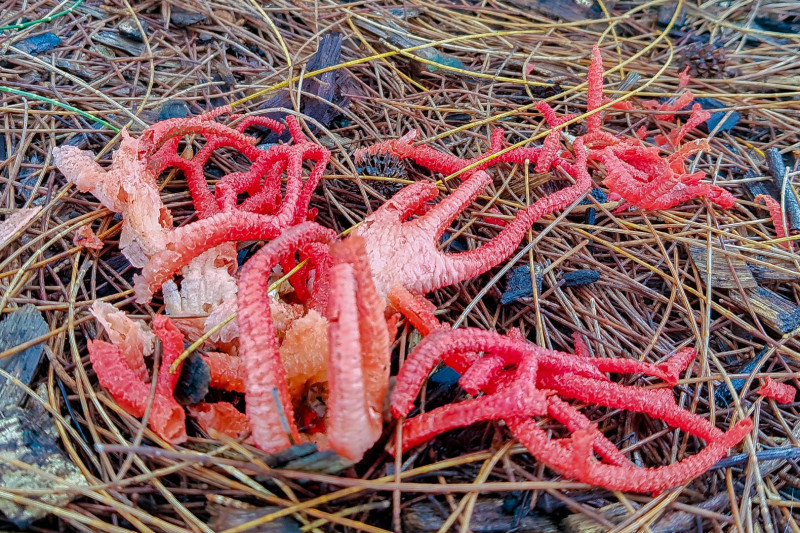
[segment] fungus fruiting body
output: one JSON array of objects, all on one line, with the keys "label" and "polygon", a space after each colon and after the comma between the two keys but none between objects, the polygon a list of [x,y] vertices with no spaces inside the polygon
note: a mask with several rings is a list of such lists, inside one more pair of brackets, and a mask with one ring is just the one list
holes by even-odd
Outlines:
[{"label": "fungus fruiting body", "polygon": [[[771,196],[766,194],[760,194],[755,197],[755,202],[757,203],[763,200],[769,212],[778,239],[782,239],[786,237],[783,213],[780,203]],[[782,241],[781,245],[787,249],[791,249],[791,241]]]},{"label": "fungus fruiting body", "polygon": [[[183,336],[170,319],[162,315],[157,315],[154,324],[157,335],[162,343],[163,349],[162,362],[155,380],[155,389],[149,414],[148,423],[155,433],[168,442],[176,444],[186,441],[185,412],[174,398],[173,394],[178,378],[178,374],[170,374],[169,368],[183,350]],[[98,340],[88,342],[89,353],[92,365],[100,383],[112,396],[120,407],[133,416],[140,418],[144,416],[150,401],[151,388],[126,360],[119,346]],[[144,358],[140,352],[139,357]]]},{"label": "fungus fruiting body", "polygon": [[[679,407],[670,389],[650,389],[613,383],[605,373],[638,373],[663,379],[669,384],[676,384],[680,372],[686,369],[694,359],[694,350],[683,349],[659,365],[631,360],[587,357],[583,346],[579,349],[585,355],[571,355],[534,346],[521,339],[475,329],[467,328],[453,331],[441,329],[426,337],[413,351],[401,369],[392,396],[392,412],[395,417],[404,417],[412,411],[414,400],[429,372],[441,360],[463,375],[459,383],[470,394],[484,393],[478,398],[438,408],[403,421],[403,449],[407,450],[445,431],[481,420],[504,419],[514,434],[539,460],[558,471],[573,478],[611,489],[639,492],[658,492],[690,480],[707,470],[750,431],[753,423],[747,418],[726,432],[720,431],[706,420]],[[674,464],[657,468],[635,468],[592,422],[563,399],[574,399],[589,405],[597,405],[643,413],[706,441],[707,447],[697,454]],[[573,435],[569,439],[551,440],[537,424],[535,417],[547,414],[564,424]],[[601,461],[594,459],[592,449],[600,456]]]},{"label": "fungus fruiting body", "polygon": [[779,403],[786,404],[793,403],[797,392],[794,386],[787,383],[781,383],[776,381],[769,377],[764,379],[764,384],[758,389],[757,393],[761,396],[773,399]]},{"label": "fungus fruiting body", "polygon": [[[393,416],[407,417],[428,375],[441,360],[460,374],[459,385],[475,398],[437,408],[403,421],[403,451],[444,432],[480,421],[502,419],[534,456],[564,475],[615,490],[655,492],[686,482],[706,470],[753,427],[747,418],[725,432],[678,405],[670,388],[647,388],[615,383],[608,374],[639,374],[675,385],[694,360],[694,350],[684,348],[660,364],[593,356],[577,335],[574,355],[528,344],[517,331],[506,336],[470,328],[455,330],[438,320],[424,294],[477,277],[510,258],[536,221],[579,201],[593,186],[592,172],[605,172],[602,182],[614,198],[641,209],[667,209],[701,196],[727,209],[737,200],[724,189],[703,181],[704,173],[687,171],[685,160],[709,148],[708,140],[682,141],[709,115],[696,104],[683,125],[645,145],[646,127],[630,138],[603,131],[603,64],[596,46],[588,75],[586,133],[575,137],[562,131],[577,115],[559,115],[544,101],[535,106],[551,128],[540,147],[503,149],[503,130],[493,130],[487,153],[466,160],[413,142],[416,132],[357,151],[356,163],[368,157],[410,159],[434,173],[459,174],[460,184],[439,202],[430,206],[441,190],[433,181],[419,181],[404,188],[371,214],[344,240],[315,222],[310,200],[331,157],[327,149],[307,140],[291,115],[284,124],[265,117],[247,117],[233,128],[215,120],[231,110],[227,106],[190,119],[172,119],[153,125],[136,140],[126,134],[107,171],[94,162],[92,155],[67,146],[56,151],[53,159],[69,180],[124,217],[120,246],[132,265],[143,270],[135,279],[136,300],[148,303],[159,290],[170,318],[157,314],[152,324],[163,347],[159,372],[150,386],[144,357],[153,352],[153,335],[109,306],[93,309],[113,342],[89,341],[89,355],[100,383],[129,414],[142,418],[150,407],[148,423],[159,436],[174,444],[186,441],[185,412],[172,396],[179,376],[168,371],[184,349],[184,334],[193,339],[211,331],[235,310],[237,320],[209,338],[222,351],[203,353],[212,387],[245,394],[245,414],[228,402],[192,404],[188,410],[203,430],[245,440],[266,452],[277,452],[305,439],[331,448],[347,459],[358,462],[383,433],[383,404],[388,386],[392,336],[396,333],[397,311],[425,336],[399,370],[391,404]],[[497,208],[487,207],[480,216],[502,228],[497,235],[474,249],[450,254],[439,249],[442,235],[493,181],[487,170],[500,163],[532,164],[536,173],[553,173],[571,184],[530,204],[507,221],[497,218]],[[675,464],[650,469],[635,467],[593,421],[570,401],[641,413],[707,442],[704,450]],[[156,179],[167,169],[180,169],[186,178],[198,219],[176,227],[161,199]],[[207,165],[220,148],[236,152],[248,168],[223,175],[211,188],[206,179]],[[248,128],[288,129],[293,142],[260,148]],[[287,274],[294,293],[291,304],[270,295],[270,280],[278,266]],[[671,123],[694,98],[688,91],[674,101],[653,106]],[[267,241],[242,267],[237,280],[237,241]],[[538,424],[542,416],[551,418],[571,432],[570,438],[552,439]],[[767,380],[761,394],[790,402],[788,388]],[[311,390],[322,405],[305,405]],[[195,153],[195,135],[205,140]],[[633,109],[625,102],[614,105],[619,109]],[[766,202],[775,221],[774,205]]]},{"label": "fungus fruiting body", "polygon": [[[333,243],[334,233],[313,223],[303,223],[289,229],[259,250],[245,265],[242,271],[239,294],[239,311],[240,343],[248,417],[256,445],[267,451],[279,451],[300,440],[286,369],[286,361],[282,360],[267,298],[268,276],[273,267],[299,250],[318,258],[314,293],[325,293],[325,299],[313,294],[326,318],[328,352],[326,361],[328,386],[325,419],[325,437],[329,446],[348,459],[358,460],[380,435],[382,428],[382,406],[389,378],[390,341],[384,316],[385,302],[377,293],[367,264],[363,241],[356,237],[331,245],[331,255],[308,253],[311,246]],[[220,380],[235,384],[236,379],[215,370]],[[298,363],[308,370],[309,361]]]}]

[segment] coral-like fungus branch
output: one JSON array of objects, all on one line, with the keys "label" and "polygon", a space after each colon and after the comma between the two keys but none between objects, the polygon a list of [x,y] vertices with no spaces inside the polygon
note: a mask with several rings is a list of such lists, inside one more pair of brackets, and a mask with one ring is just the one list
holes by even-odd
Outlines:
[{"label": "coral-like fungus branch", "polygon": [[[310,218],[309,203],[330,158],[329,150],[307,140],[294,116],[287,117],[287,124],[294,142],[261,149],[256,146],[257,138],[246,135],[243,131],[252,126],[264,126],[278,132],[283,131],[284,125],[265,117],[244,118],[235,129],[217,122],[215,118],[231,111],[227,106],[196,117],[162,121],[146,129],[137,140],[124,132],[121,146],[114,154],[111,168],[106,171],[93,160],[93,155],[71,146],[58,147],[54,152],[54,161],[70,182],[75,183],[82,192],[91,192],[108,208],[123,215],[123,229],[119,245],[134,267],[145,267],[135,286],[139,301],[148,301],[161,285],[202,253],[229,241],[273,239],[285,229]],[[167,168],[178,168],[184,172],[200,220],[173,230],[171,216],[161,200],[156,179]],[[212,155],[221,148],[234,148],[250,161],[247,171],[229,173],[218,180],[212,193],[206,181],[204,169]],[[186,135],[202,135],[207,142],[192,158],[187,150],[177,152]],[[303,164],[309,160],[314,165],[305,179]],[[239,194],[249,194],[241,203],[237,203]]]},{"label": "coral-like fungus branch", "polygon": [[541,461],[565,476],[613,490],[645,493],[649,492],[658,493],[690,481],[702,474],[710,468],[732,447],[742,440],[752,429],[753,423],[749,418],[741,421],[718,439],[709,443],[703,450],[691,457],[670,465],[654,468],[643,468],[605,464],[596,460],[592,455],[592,446],[596,443],[594,434],[587,431],[578,431],[566,439],[549,439],[547,433],[539,427],[534,419],[514,419],[506,421],[516,438]]},{"label": "coral-like fungus branch", "polygon": [[279,352],[278,340],[270,308],[268,294],[269,276],[273,268],[286,258],[314,243],[328,243],[335,239],[335,232],[312,223],[304,223],[290,228],[260,249],[242,268],[238,296],[238,316],[240,335],[240,350],[244,371],[244,383],[246,395],[246,411],[251,427],[253,439],[257,446],[268,452],[275,452],[286,448],[299,440],[299,433],[294,418],[292,399],[287,385],[286,374]]},{"label": "coral-like fungus branch", "polygon": [[423,335],[427,335],[432,331],[442,327],[448,327],[443,324],[435,317],[434,313],[436,309],[435,305],[430,302],[423,297],[413,295],[403,286],[396,284],[390,290],[387,296],[389,303],[407,319],[411,325]]},{"label": "coral-like fungus branch", "polygon": [[[571,355],[534,346],[521,339],[475,329],[446,330],[439,328],[417,345],[399,372],[392,398],[392,412],[395,417],[404,417],[412,410],[415,398],[428,374],[440,360],[462,374],[460,385],[471,394],[484,393],[479,398],[435,409],[405,421],[403,427],[403,450],[408,449],[442,432],[481,420],[504,419],[518,439],[542,462],[567,476],[611,489],[640,492],[658,492],[684,483],[703,473],[752,429],[752,422],[748,418],[724,433],[702,418],[679,407],[670,389],[651,389],[620,385],[611,381],[604,373],[638,373],[661,378],[673,385],[694,359],[694,349],[683,349],[660,365],[630,360],[589,357],[583,345],[578,350],[585,355]],[[606,438],[588,418],[566,402],[564,398],[575,399],[590,405],[599,405],[646,414],[706,441],[706,448],[694,456],[674,464],[657,468],[637,468]],[[569,439],[550,440],[533,417],[546,414],[565,425],[572,435]],[[525,385],[524,391],[514,389],[521,384]],[[602,460],[594,459],[595,452]]]},{"label": "coral-like fungus branch", "polygon": [[[697,141],[680,148],[666,158],[661,158],[658,147],[643,147],[638,139],[613,136],[601,130],[603,117],[601,113],[596,113],[587,120],[589,133],[584,137],[586,145],[590,148],[589,160],[601,162],[605,166],[607,175],[603,182],[616,197],[624,199],[627,203],[647,210],[668,209],[696,197],[705,196],[722,207],[729,208],[736,204],[736,197],[717,186],[699,181],[705,176],[702,172],[690,174],[686,172],[683,161],[687,157],[708,147],[707,141]],[[588,112],[596,110],[602,100],[602,58],[595,45],[589,79],[588,96]],[[688,121],[677,130],[673,131],[661,144],[668,142],[675,147],[682,141],[686,134],[708,119],[711,115],[696,104]],[[677,111],[692,101],[693,96],[688,92],[674,103],[659,106],[659,110]],[[671,119],[669,114],[664,119]]]},{"label": "coral-like fungus branch", "polygon": [[[473,250],[453,254],[440,252],[437,244],[442,235],[459,214],[491,183],[491,178],[482,170],[473,171],[452,194],[428,210],[426,203],[438,195],[438,188],[432,182],[419,182],[404,188],[371,215],[355,230],[355,234],[365,238],[369,261],[379,293],[385,297],[393,286],[399,285],[416,294],[423,294],[482,274],[503,261],[513,253],[533,223],[543,216],[570,205],[590,188],[591,180],[586,167],[586,151],[576,149],[576,163],[563,166],[576,179],[575,184],[551,195],[542,198],[523,210],[491,241]],[[434,168],[452,172],[464,167],[463,161],[447,156],[431,164]],[[499,160],[525,160],[527,153],[519,149],[503,155]],[[407,219],[415,214],[421,215],[411,221]],[[534,159],[538,151],[529,151]],[[414,155],[422,147],[414,147]]]},{"label": "coral-like fungus branch", "polygon": [[[489,152],[476,158],[464,160],[423,145],[415,146],[411,143],[417,134],[413,131],[397,140],[383,142],[355,152],[356,161],[380,154],[403,159],[410,159],[434,172],[456,173],[472,165],[477,165],[460,175],[463,183],[449,196],[430,209],[427,203],[439,194],[435,184],[421,181],[405,188],[370,216],[354,232],[367,240],[367,253],[379,293],[385,297],[396,284],[418,295],[480,275],[507,258],[519,244],[527,231],[540,217],[566,207],[591,187],[591,179],[587,166],[590,161],[603,163],[607,174],[604,183],[614,194],[628,203],[647,209],[666,209],[698,196],[704,196],[726,208],[735,205],[736,198],[721,188],[701,181],[704,173],[686,173],[684,158],[708,148],[708,141],[696,141],[682,146],[669,156],[662,157],[657,147],[645,147],[636,139],[621,138],[602,131],[603,114],[597,110],[603,103],[602,59],[596,46],[589,74],[587,134],[577,137],[573,143],[574,164],[559,154],[560,131],[554,130],[548,135],[542,148],[520,148],[501,154],[502,130],[493,131]],[[484,171],[493,165],[502,162],[522,163],[527,160],[536,163],[536,172],[545,172],[560,166],[576,180],[574,185],[541,199],[522,211],[492,240],[474,250],[452,254],[441,253],[438,248],[439,238],[460,213],[492,182]],[[688,132],[707,119],[707,113],[696,107],[688,122],[669,137],[673,144],[679,143]],[[546,103],[537,106],[551,126],[557,128],[575,115],[558,117]],[[495,157],[477,164],[491,155]]]},{"label": "coral-like fungus branch", "polygon": [[[205,114],[187,119],[171,119],[157,123],[143,133],[140,142],[140,155],[146,155],[149,171],[156,176],[171,166],[184,172],[198,214],[204,218],[233,208],[263,214],[272,214],[283,211],[293,211],[293,224],[305,220],[312,192],[316,187],[330,158],[329,150],[307,140],[294,116],[289,115],[286,120],[294,145],[275,145],[263,150],[255,146],[257,138],[243,134],[251,126],[263,126],[280,133],[285,129],[283,124],[266,117],[250,117],[243,119],[235,129],[214,121],[216,117],[231,112],[228,105]],[[206,181],[203,169],[215,151],[224,147],[236,149],[250,160],[248,171],[229,173],[218,180],[212,193]],[[179,142],[187,135],[203,135],[207,143],[189,160],[178,153]],[[303,163],[307,160],[313,161],[314,165],[305,183],[303,183]],[[281,176],[286,173],[286,196],[281,200]],[[250,195],[241,204],[237,204],[237,196],[243,193]]]},{"label": "coral-like fungus branch", "polygon": [[769,377],[764,379],[764,384],[758,389],[757,394],[773,399],[779,403],[784,404],[788,404],[793,403],[797,392],[796,388],[787,383],[781,383],[776,381]]},{"label": "coral-like fungus branch", "polygon": [[[179,374],[170,374],[169,368],[183,350],[183,336],[170,319],[162,315],[157,315],[154,322],[156,332],[163,345],[163,355],[155,386],[155,391],[149,416],[148,423],[155,433],[168,442],[178,444],[186,441],[185,418],[184,410],[172,396]],[[89,340],[88,345],[90,360],[101,385],[107,389],[119,406],[134,417],[141,418],[145,414],[150,396],[151,388],[130,366],[123,355],[119,346],[98,340]]]},{"label": "coral-like fungus branch", "polygon": [[327,311],[329,323],[329,351],[328,366],[329,386],[327,432],[329,446],[345,458],[358,461],[381,435],[383,418],[382,408],[389,381],[391,342],[384,315],[385,302],[376,291],[365,252],[363,239],[355,236],[331,246],[333,262],[330,272],[330,298]]},{"label": "coral-like fungus branch", "polygon": [[209,250],[229,241],[267,240],[276,238],[283,230],[291,225],[291,219],[238,211],[227,211],[180,227],[171,232],[164,250],[154,255],[144,267],[141,274],[134,277],[137,301],[147,302],[160,287],[194,259]]},{"label": "coral-like fungus branch", "polygon": [[[300,439],[293,406],[292,386],[287,381],[290,366],[314,364],[299,359],[285,350],[294,327],[310,317],[320,315],[312,308],[305,317],[297,319],[288,330],[283,345],[279,346],[267,295],[268,279],[273,267],[300,251],[309,258],[318,260],[314,286],[311,296],[324,311],[327,322],[312,327],[316,331],[327,326],[327,367],[328,395],[325,420],[327,445],[345,458],[358,461],[380,436],[382,429],[382,407],[389,381],[390,341],[384,310],[386,305],[375,289],[364,249],[364,240],[357,236],[331,245],[329,257],[320,247],[335,240],[335,233],[313,223],[307,222],[291,228],[264,246],[243,267],[238,298],[241,360],[238,364],[229,356],[208,353],[205,358],[211,369],[212,385],[237,389],[242,381],[246,395],[246,409],[255,445],[268,452],[280,451]],[[319,270],[319,263],[325,263],[324,271]],[[315,293],[325,291],[325,299]]]},{"label": "coral-like fungus branch", "polygon": [[[760,194],[755,197],[755,203],[763,200],[769,211],[772,222],[778,239],[786,238],[785,224],[782,209],[780,203],[771,196],[766,194]],[[780,244],[787,249],[791,249],[791,245],[790,241],[784,241]]]}]

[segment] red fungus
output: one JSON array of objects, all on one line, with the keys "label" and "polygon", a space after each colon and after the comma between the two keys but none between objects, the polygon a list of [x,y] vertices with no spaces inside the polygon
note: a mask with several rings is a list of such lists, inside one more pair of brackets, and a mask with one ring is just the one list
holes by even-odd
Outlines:
[{"label": "red fungus", "polygon": [[666,137],[659,135],[655,137],[655,141],[660,145],[669,145],[673,147],[678,146],[685,136],[691,131],[708,120],[712,116],[709,112],[702,109],[701,104],[694,104],[689,119],[679,128],[669,133]]},{"label": "red fungus", "polygon": [[[355,234],[365,238],[370,264],[379,293],[384,297],[394,285],[399,284],[413,293],[422,294],[466,280],[485,272],[511,255],[524,237],[531,225],[544,215],[569,206],[591,187],[591,179],[586,168],[586,154],[576,142],[576,163],[565,167],[576,180],[575,184],[543,198],[517,213],[516,218],[505,226],[497,236],[487,243],[473,250],[450,254],[439,251],[437,243],[444,232],[463,209],[469,205],[492,180],[487,174],[480,170],[474,172],[449,196],[414,220],[406,220],[413,214],[423,212],[426,203],[438,194],[438,188],[431,182],[418,182],[403,189],[372,214],[355,230]],[[523,152],[511,151],[503,159],[523,157]]]},{"label": "red fungus", "polygon": [[[589,67],[587,83],[588,87],[587,92],[587,113],[599,108],[602,104],[603,98],[603,66],[602,57],[598,46],[594,44],[592,52],[592,60]],[[603,119],[601,111],[588,117],[587,122],[588,131],[591,133],[600,131]]]},{"label": "red fungus", "polygon": [[788,404],[793,403],[796,395],[796,389],[791,384],[778,382],[767,376],[764,381],[763,385],[758,389],[757,393],[758,395],[773,399],[779,403],[784,404]]},{"label": "red fungus", "polygon": [[[185,412],[173,397],[174,388],[180,373],[170,374],[169,368],[176,358],[183,350],[183,336],[169,318],[157,314],[155,322],[156,331],[163,345],[163,356],[156,382],[156,389],[147,423],[155,433],[165,440],[173,444],[183,443],[187,437],[185,429]],[[151,386],[143,381],[126,362],[119,347],[102,341],[94,340],[87,343],[93,368],[101,385],[106,388],[120,407],[133,416],[140,418],[144,416],[150,395]]]},{"label": "red fungus", "polygon": [[619,466],[631,464],[629,460],[619,450],[586,416],[556,395],[550,395],[547,400],[547,414],[565,426],[570,433],[574,434],[583,431],[594,436],[594,448],[600,457],[610,464]]},{"label": "red fungus", "polygon": [[357,462],[382,434],[383,417],[382,408],[389,381],[391,342],[384,317],[385,302],[376,291],[366,256],[363,239],[355,236],[330,246],[333,265],[330,270],[330,296],[327,315],[330,323],[328,368],[329,384],[327,423],[328,446],[344,457]]},{"label": "red fungus", "polygon": [[550,439],[545,431],[540,428],[534,419],[513,419],[507,421],[515,437],[539,460],[550,467],[568,477],[612,490],[626,491],[643,493],[650,492],[658,493],[690,481],[708,470],[732,447],[742,440],[753,428],[752,421],[748,418],[739,422],[719,438],[711,442],[701,451],[695,455],[676,463],[656,468],[642,468],[605,464],[593,458],[591,452],[591,446],[596,444],[596,436],[590,431],[580,430],[567,439]]},{"label": "red fungus", "polygon": [[[207,403],[202,402],[187,408],[191,416],[193,416],[203,430],[213,437],[215,433],[223,434],[234,439],[239,439],[248,434],[250,430],[248,421],[246,415],[237,410],[235,406],[228,402]],[[249,443],[250,439],[244,441]]]},{"label": "red fungus", "polygon": [[[760,194],[755,197],[755,203],[763,200],[769,212],[778,240],[786,237],[783,214],[780,203],[771,196],[766,194]],[[791,243],[788,241],[784,241],[779,244],[787,249],[791,249]]]},{"label": "red fungus", "polygon": [[[608,172],[604,183],[612,194],[624,199],[627,203],[648,210],[667,209],[696,197],[705,196],[722,207],[729,208],[736,204],[736,197],[717,186],[700,182],[704,173],[686,174],[682,159],[701,149],[707,148],[707,144],[693,143],[689,148],[681,147],[673,154],[665,159],[661,157],[657,148],[646,148],[638,143],[646,134],[646,130],[637,130],[637,138],[614,137],[601,131],[602,113],[597,113],[587,118],[589,133],[581,137],[589,150],[589,160],[601,162]],[[587,112],[599,107],[602,100],[602,58],[596,46],[590,68]],[[665,138],[660,136],[655,139],[660,144],[668,144],[676,148],[687,133],[708,119],[711,115],[696,103],[687,122]],[[662,104],[654,103],[651,107],[663,111],[679,111],[694,99],[691,92],[687,91],[675,101]],[[674,115],[665,115],[658,118],[674,122]]]},{"label": "red fungus", "polygon": [[686,66],[684,70],[678,74],[679,82],[678,89],[688,86],[690,82],[691,78],[689,73],[690,67]]},{"label": "red fungus", "polygon": [[141,275],[134,276],[134,285],[137,301],[148,302],[160,287],[194,259],[204,252],[230,241],[264,240],[274,239],[286,228],[292,225],[292,217],[287,213],[271,216],[239,211],[226,211],[192,223],[176,228],[170,233],[168,241],[163,250],[152,256],[142,270]]},{"label": "red fungus", "polygon": [[286,381],[286,373],[279,354],[278,342],[267,296],[270,272],[281,260],[313,243],[325,243],[334,241],[335,232],[312,223],[302,223],[287,230],[259,250],[242,268],[238,294],[238,317],[240,333],[240,344],[246,396],[246,410],[255,444],[266,452],[275,452],[288,447],[299,439],[299,433],[295,422],[292,401]]},{"label": "red fungus", "polygon": [[90,309],[91,313],[102,326],[112,343],[120,349],[121,354],[127,365],[136,375],[140,381],[145,381],[148,377],[148,373],[144,358],[152,354],[155,348],[155,336],[145,324],[140,321],[131,320],[125,313],[106,302],[95,300]]},{"label": "red fungus", "polygon": [[167,234],[172,226],[172,216],[162,202],[154,173],[147,170],[147,161],[139,156],[140,140],[132,137],[123,129],[121,145],[113,154],[111,167],[106,170],[94,161],[94,154],[70,145],[56,147],[53,151],[53,161],[69,182],[74,184],[82,192],[91,192],[106,208],[123,216],[123,222],[119,245],[120,249],[133,266],[139,268],[145,265],[151,256],[164,248]]},{"label": "red fungus", "polygon": [[210,387],[241,393],[245,392],[244,379],[244,371],[242,367],[243,358],[225,353],[219,352],[208,352],[202,356],[208,367],[210,372]]},{"label": "red fungus", "polygon": [[[263,150],[255,146],[257,139],[243,133],[249,126],[260,125],[281,132],[285,126],[267,117],[248,117],[234,129],[217,122],[215,118],[231,111],[227,106],[196,117],[162,121],[145,130],[137,140],[123,133],[123,142],[114,154],[112,167],[107,172],[94,162],[92,155],[69,146],[59,147],[54,153],[54,161],[70,181],[75,183],[81,191],[90,191],[108,208],[123,215],[124,221],[120,247],[135,267],[144,267],[136,285],[137,299],[147,302],[161,285],[203,252],[229,241],[272,239],[287,227],[298,224],[310,217],[309,202],[331,156],[328,150],[307,140],[295,118],[287,116],[287,122],[294,144],[275,145]],[[156,183],[159,174],[171,166],[184,171],[200,220],[173,230],[171,216],[161,201]],[[216,183],[213,194],[205,180],[204,167],[216,150],[227,147],[237,150],[251,162],[248,171],[226,174]],[[203,135],[207,143],[190,159],[178,153],[180,143],[185,135]],[[303,164],[310,160],[314,166],[304,180]],[[239,204],[236,198],[244,192],[248,197]],[[286,191],[281,199],[282,186]]]},{"label": "red fungus", "polygon": [[[316,186],[330,157],[328,150],[307,140],[294,116],[288,116],[286,120],[294,145],[275,145],[263,150],[255,146],[257,139],[243,133],[250,126],[264,126],[279,133],[285,129],[283,124],[266,117],[247,117],[235,129],[214,121],[216,117],[231,112],[228,105],[202,115],[186,119],[171,119],[157,123],[143,133],[140,142],[140,154],[149,161],[148,168],[156,176],[169,167],[178,168],[184,172],[196,208],[201,217],[207,217],[231,208],[263,214],[272,213],[279,208],[296,210],[296,223],[305,219],[312,191]],[[250,166],[246,172],[235,172],[224,176],[217,182],[213,194],[206,183],[204,168],[215,151],[224,147],[234,148],[250,160]],[[207,142],[190,160],[177,153],[180,140],[185,136],[194,134],[206,136]],[[302,165],[305,160],[311,160],[315,163],[306,182],[302,184]],[[281,175],[286,172],[287,183],[285,199],[280,201]],[[249,197],[237,205],[237,195],[247,192]]]},{"label": "red fungus", "polygon": [[[444,431],[480,420],[504,419],[517,437],[539,460],[567,476],[611,489],[641,492],[657,492],[683,483],[705,472],[753,427],[748,418],[724,433],[702,418],[679,407],[670,389],[650,389],[620,385],[609,380],[603,372],[640,373],[661,377],[673,384],[694,358],[694,349],[683,349],[660,365],[630,360],[592,358],[587,355],[574,356],[533,346],[520,339],[474,329],[442,330],[434,332],[417,345],[400,371],[392,397],[392,412],[395,417],[407,416],[413,406],[414,398],[428,374],[440,360],[463,374],[460,383],[471,393],[483,392],[485,396],[437,409],[404,421],[403,448],[408,449]],[[695,456],[662,468],[637,468],[601,433],[591,421],[561,398],[576,399],[590,405],[598,405],[644,413],[706,441],[707,447]],[[565,425],[573,435],[570,439],[550,440],[533,417],[544,414],[539,402],[547,394],[546,413]],[[528,389],[523,393],[514,393],[514,386],[523,383]],[[593,458],[592,449],[600,456],[601,462]],[[531,412],[520,417],[519,412],[526,409]],[[577,351],[583,353],[585,349],[579,345]]]},{"label": "red fungus", "polygon": [[[325,420],[327,445],[344,457],[357,461],[374,443],[382,432],[382,405],[389,379],[390,338],[384,314],[385,300],[378,295],[371,277],[362,239],[355,236],[330,246],[330,255],[309,249],[330,243],[336,238],[333,232],[313,223],[304,223],[287,230],[256,253],[243,267],[239,293],[239,315],[241,362],[236,366],[229,357],[207,354],[206,359],[212,366],[212,384],[237,386],[242,375],[246,398],[246,409],[255,444],[267,452],[278,451],[301,439],[295,418],[291,387],[287,382],[289,361],[284,351],[293,327],[317,311],[312,310],[292,324],[280,349],[266,294],[269,274],[274,266],[299,251],[311,258],[317,257],[327,263],[324,274],[317,270],[312,299],[322,301],[314,295],[320,286],[330,294],[323,304],[326,316],[328,358],[326,368],[328,385]],[[304,422],[314,422],[315,432],[322,429],[317,416],[301,417]],[[313,416],[309,410],[300,412]]]},{"label": "red fungus", "polygon": [[75,233],[73,241],[76,246],[82,246],[89,249],[96,250],[101,250],[104,246],[102,241],[92,230],[91,226],[88,224],[80,227]]},{"label": "red fungus", "polygon": [[[548,172],[559,159],[561,132],[559,129],[553,129],[546,137],[539,155],[535,171],[541,173]],[[549,126],[555,128],[576,117],[578,115],[572,114],[565,115],[560,117],[556,115],[550,106],[545,102],[538,102],[535,107],[542,113]]]},{"label": "red fungus", "polygon": [[412,294],[401,285],[395,284],[390,290],[387,296],[391,305],[404,316],[405,316],[411,325],[423,335],[427,335],[434,330],[443,327],[448,327],[438,321],[434,314],[436,307],[422,296],[416,296]]}]

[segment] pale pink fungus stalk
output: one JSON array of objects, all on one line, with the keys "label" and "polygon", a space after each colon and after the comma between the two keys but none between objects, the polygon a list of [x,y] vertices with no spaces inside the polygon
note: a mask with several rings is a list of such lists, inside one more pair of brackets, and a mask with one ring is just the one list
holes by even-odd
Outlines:
[{"label": "pale pink fungus stalk", "polygon": [[286,381],[286,373],[280,357],[278,341],[269,305],[268,290],[270,272],[283,258],[313,243],[328,243],[335,239],[335,232],[312,223],[304,223],[290,228],[260,249],[242,268],[238,296],[238,316],[240,335],[240,349],[244,371],[244,382],[246,397],[246,410],[255,444],[264,451],[273,452],[288,448],[293,442],[299,442],[300,436],[295,422],[293,405]]},{"label": "pale pink fungus stalk", "polygon": [[391,344],[384,316],[385,302],[376,292],[364,250],[364,241],[359,237],[352,237],[331,246],[333,265],[330,272],[330,297],[327,314],[330,323],[328,371],[329,379],[328,414],[326,423],[328,444],[341,455],[352,460],[359,460],[381,435],[383,424],[382,408],[389,380]]}]

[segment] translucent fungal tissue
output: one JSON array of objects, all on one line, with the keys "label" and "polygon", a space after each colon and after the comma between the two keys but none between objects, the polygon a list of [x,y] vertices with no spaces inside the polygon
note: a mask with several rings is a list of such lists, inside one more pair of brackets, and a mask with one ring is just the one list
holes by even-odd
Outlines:
[{"label": "translucent fungal tissue", "polygon": [[91,305],[90,312],[103,327],[111,342],[119,348],[121,354],[128,366],[140,380],[147,379],[148,372],[143,358],[152,355],[155,347],[155,336],[143,322],[130,319],[125,313],[106,302],[98,300]]},{"label": "translucent fungal tissue", "polygon": [[[258,138],[244,133],[248,128],[259,126],[282,132],[287,126],[266,117],[245,117],[234,128],[214,120],[231,111],[227,106],[196,117],[166,120],[153,125],[136,138],[125,132],[120,146],[114,153],[111,167],[106,170],[96,163],[92,153],[67,145],[54,149],[54,162],[67,178],[83,192],[91,192],[107,208],[124,216],[120,247],[133,266],[143,268],[142,276],[137,276],[136,289],[139,301],[149,301],[153,293],[201,254],[230,241],[272,239],[283,230],[314,215],[308,210],[311,197],[330,158],[329,150],[307,140],[295,118],[290,115],[286,121],[294,143],[277,145],[263,149],[256,146]],[[166,169],[179,168],[184,174],[200,219],[174,229],[171,215],[162,202],[156,180]],[[212,192],[205,175],[211,157],[221,149],[236,150],[249,161],[247,171],[228,173],[218,180]],[[205,137],[205,143],[193,156],[188,146],[179,152],[185,137],[191,135]],[[194,289],[207,278],[192,275],[196,269],[184,272],[184,279]],[[203,262],[229,262],[233,258],[219,250]],[[312,162],[312,170],[304,177],[303,164]],[[248,195],[243,201],[238,201],[240,194]]]},{"label": "translucent fungal tissue", "polygon": [[122,215],[123,222],[119,245],[124,255],[134,267],[143,267],[151,257],[166,246],[168,233],[172,228],[172,216],[163,203],[156,182],[157,175],[147,169],[148,159],[139,157],[140,141],[123,130],[121,144],[113,154],[111,167],[106,170],[94,161],[94,154],[70,145],[56,147],[53,151],[53,161],[69,182],[74,183],[81,192],[91,192],[107,209]]}]

